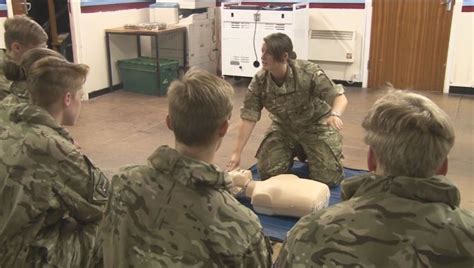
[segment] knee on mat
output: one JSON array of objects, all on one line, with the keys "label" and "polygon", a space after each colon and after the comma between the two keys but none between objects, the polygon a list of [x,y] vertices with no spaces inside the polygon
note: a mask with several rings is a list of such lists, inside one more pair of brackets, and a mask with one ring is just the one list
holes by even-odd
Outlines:
[{"label": "knee on mat", "polygon": [[344,176],[342,168],[338,168],[335,170],[322,170],[311,172],[310,177],[312,179],[326,184],[330,187],[333,187],[339,185],[342,180],[343,180]]},{"label": "knee on mat", "polygon": [[289,171],[289,164],[291,163],[283,164],[274,164],[272,165],[268,163],[263,163],[259,160],[257,164],[257,167],[259,174],[261,180],[265,180],[271,177],[286,173]]}]

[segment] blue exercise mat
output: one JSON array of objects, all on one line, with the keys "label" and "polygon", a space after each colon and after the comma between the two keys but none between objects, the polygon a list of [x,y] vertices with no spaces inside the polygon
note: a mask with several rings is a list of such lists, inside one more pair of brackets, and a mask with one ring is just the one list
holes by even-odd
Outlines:
[{"label": "blue exercise mat", "polygon": [[[286,237],[287,232],[292,228],[299,219],[294,217],[276,216],[270,216],[256,213],[263,227],[264,234],[272,240],[277,241],[283,241]],[[291,173],[303,178],[307,178],[309,174],[308,164],[299,161],[295,161],[291,169]],[[340,186],[337,186],[330,189],[331,194],[329,202],[329,206],[341,202],[340,190]],[[344,168],[344,177],[346,178],[365,173],[368,171],[346,168]],[[250,199],[246,197],[239,197],[238,200],[244,205],[253,210]],[[260,180],[256,165],[255,165],[250,168],[254,180]]]}]

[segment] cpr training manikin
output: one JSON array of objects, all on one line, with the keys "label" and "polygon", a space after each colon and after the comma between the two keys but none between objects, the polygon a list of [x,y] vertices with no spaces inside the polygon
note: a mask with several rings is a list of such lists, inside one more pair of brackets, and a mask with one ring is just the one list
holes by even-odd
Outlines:
[{"label": "cpr training manikin", "polygon": [[291,174],[283,174],[272,177],[264,181],[253,181],[250,170],[237,170],[229,172],[232,179],[234,194],[244,194],[251,199],[251,203],[254,209],[257,213],[269,215],[281,215],[286,216],[301,217],[314,211],[322,209],[328,206],[330,194],[329,188],[326,184],[311,180],[303,179]]}]

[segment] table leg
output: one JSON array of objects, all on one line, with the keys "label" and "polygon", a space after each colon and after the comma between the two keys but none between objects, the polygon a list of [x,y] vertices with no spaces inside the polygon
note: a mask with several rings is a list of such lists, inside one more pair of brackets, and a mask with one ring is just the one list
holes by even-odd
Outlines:
[{"label": "table leg", "polygon": [[183,73],[186,73],[187,69],[186,67],[187,65],[187,31],[186,29],[182,31],[183,33]]},{"label": "table leg", "polygon": [[137,51],[138,57],[141,57],[141,37],[142,36],[138,35],[136,37]]},{"label": "table leg", "polygon": [[113,83],[112,76],[112,65],[111,61],[110,42],[110,38],[109,33],[106,32],[106,48],[107,62],[108,76],[109,88],[109,92],[112,92]]},{"label": "table leg", "polygon": [[155,39],[156,53],[156,71],[157,79],[158,91],[159,89],[158,96],[160,93],[161,88],[160,71],[159,52],[159,40],[158,35],[155,35]]}]

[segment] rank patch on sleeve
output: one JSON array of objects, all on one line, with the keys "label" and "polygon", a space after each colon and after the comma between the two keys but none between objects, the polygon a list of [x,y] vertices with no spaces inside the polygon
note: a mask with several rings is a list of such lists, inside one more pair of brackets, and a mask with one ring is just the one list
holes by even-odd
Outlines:
[{"label": "rank patch on sleeve", "polygon": [[107,201],[108,199],[110,183],[108,179],[100,169],[96,168],[90,159],[86,156],[83,156],[88,166],[90,178],[92,183],[91,196],[91,202],[97,202],[101,203]]}]

